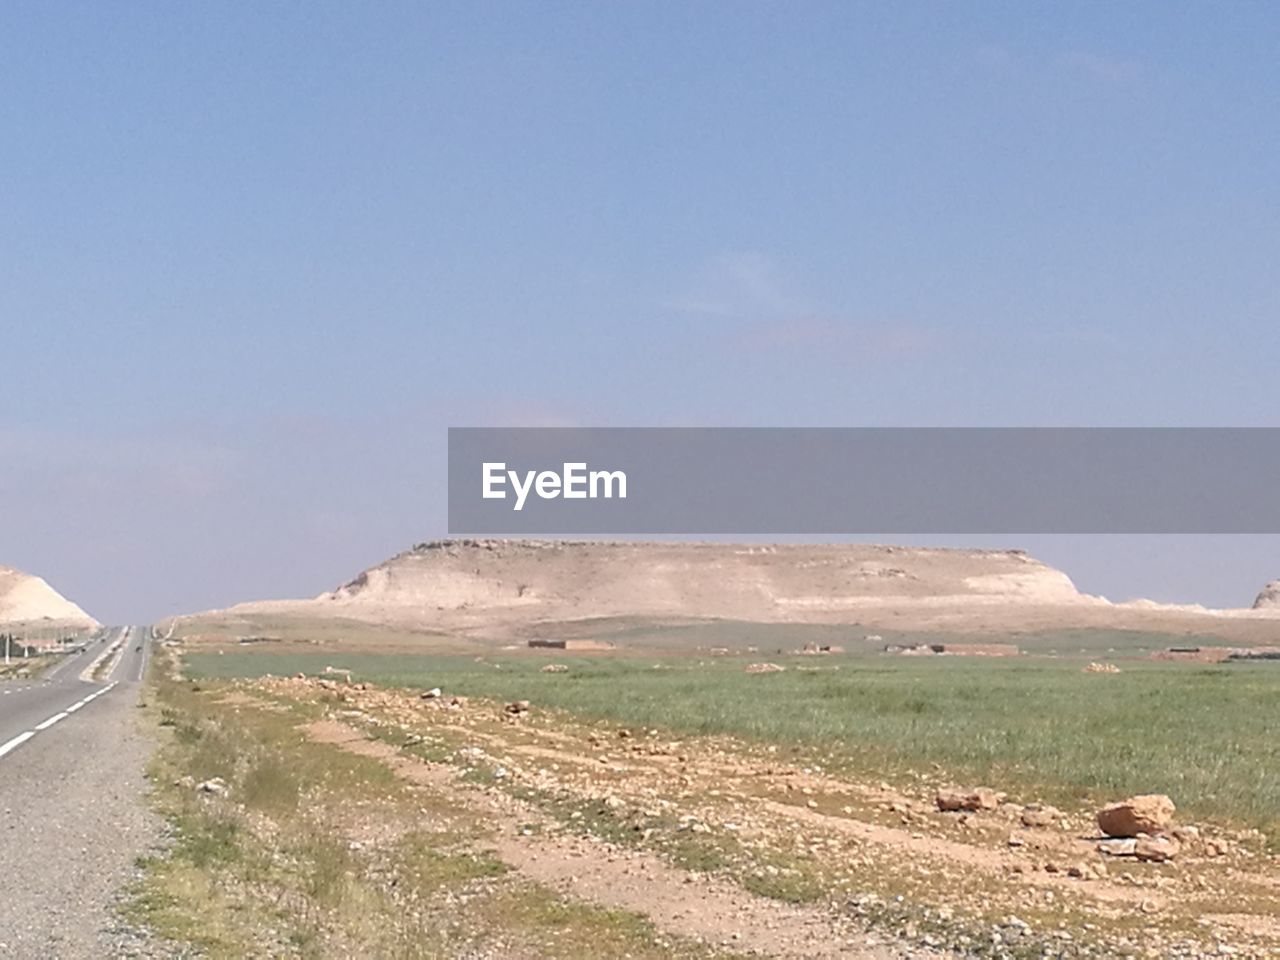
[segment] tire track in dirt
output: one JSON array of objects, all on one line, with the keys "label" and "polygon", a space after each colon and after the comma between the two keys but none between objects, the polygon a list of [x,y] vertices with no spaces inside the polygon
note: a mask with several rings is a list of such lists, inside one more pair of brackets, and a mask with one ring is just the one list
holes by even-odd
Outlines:
[{"label": "tire track in dirt", "polygon": [[[629,870],[645,875],[637,856],[671,869],[686,889],[718,881],[758,903],[779,904],[751,890],[756,880],[772,891],[774,884],[817,883],[823,907],[803,906],[857,927],[854,936],[885,931],[896,954],[857,953],[846,948],[832,955],[899,956],[921,943],[954,949],[989,934],[1042,937],[1051,946],[1064,930],[1087,942],[1129,948],[1134,920],[1162,944],[1193,952],[1205,943],[1224,942],[1244,951],[1270,948],[1277,935],[1268,909],[1277,882],[1261,865],[1268,861],[1244,846],[1250,838],[1210,823],[1210,836],[1227,846],[1225,855],[1191,846],[1175,867],[1100,858],[1088,814],[1070,810],[1052,825],[1026,824],[1019,802],[1003,803],[998,810],[957,815],[937,812],[934,796],[945,780],[922,774],[914,791],[840,778],[818,757],[787,758],[773,748],[717,738],[682,737],[594,721],[577,722],[560,714],[462,697],[434,700],[360,684],[293,678],[267,681],[270,694],[326,702],[334,720],[350,719],[349,738],[369,729],[416,738],[454,751],[504,780],[498,787],[453,780],[453,762],[427,764],[378,739],[381,746],[411,763],[440,768],[449,790],[471,789],[491,803],[520,802],[504,857],[524,874],[581,898],[583,887],[616,886]],[[727,853],[733,868],[683,871],[682,837],[708,833],[707,848]],[[675,908],[662,915],[660,893],[648,893],[637,908],[673,934],[687,929]],[[550,825],[559,845],[546,854],[554,866],[532,859],[544,836],[515,839],[520,823]],[[602,822],[570,840],[561,813],[544,812],[541,800],[570,805],[568,825]],[[602,843],[617,828],[659,835],[653,843]],[[598,875],[572,859],[623,864]],[[940,936],[915,936],[919,922],[943,925]],[[784,941],[779,956],[825,955],[790,949]],[[847,918],[831,899],[849,896]]]},{"label": "tire track in dirt", "polygon": [[497,834],[491,842],[498,857],[523,876],[579,900],[643,915],[665,933],[746,949],[783,960],[897,960],[902,957],[941,958],[947,955],[911,948],[868,946],[864,929],[827,911],[790,905],[751,894],[733,884],[674,867],[658,857],[593,840],[546,835],[519,836],[521,827],[531,824],[550,826],[552,822],[535,808],[505,794],[487,792],[461,782],[455,770],[409,758],[389,744],[369,739],[356,728],[335,720],[321,720],[303,728],[310,739],[379,761],[408,781],[466,794],[481,809]]},{"label": "tire track in dirt", "polygon": [[[785,823],[802,823],[832,835],[838,835],[901,853],[906,860],[931,860],[980,871],[994,877],[1007,877],[1012,860],[1008,855],[980,845],[933,836],[922,836],[912,831],[870,822],[851,816],[837,816],[753,794],[748,797],[758,813],[768,813]],[[904,796],[809,773],[771,769],[767,770],[740,762],[709,761],[699,758],[694,768],[696,779],[701,779],[753,780],[762,786],[784,787],[807,783],[828,796],[858,796],[869,802],[905,801]],[[1062,891],[1097,901],[1101,910],[1109,904],[1129,911],[1146,903],[1149,909],[1164,909],[1169,898],[1156,891],[1101,883],[1082,884],[1063,875],[1027,872],[1021,875],[1021,882],[1032,887]],[[590,770],[595,765],[590,758],[561,748],[509,742],[495,735],[470,728],[467,735],[505,753]],[[623,776],[647,768],[673,776],[687,767],[675,757],[656,754],[628,755],[617,771]],[[1051,848],[1043,852],[1051,859],[1083,858],[1093,853],[1093,845],[1086,841],[1073,841],[1044,835],[1038,842]],[[553,732],[538,730],[536,737],[570,746],[573,739]]]}]

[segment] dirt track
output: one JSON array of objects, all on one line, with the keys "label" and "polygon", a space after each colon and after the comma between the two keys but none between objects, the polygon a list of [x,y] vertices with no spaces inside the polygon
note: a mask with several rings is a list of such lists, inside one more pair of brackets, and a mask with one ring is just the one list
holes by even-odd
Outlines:
[{"label": "dirt track", "polygon": [[[736,885],[674,868],[659,857],[592,838],[541,832],[555,825],[535,808],[498,791],[475,794],[474,799],[496,832],[495,851],[504,862],[529,878],[572,897],[645,915],[662,931],[711,943],[742,947],[787,960],[854,958],[885,960],[907,956],[925,958],[942,954],[879,945],[855,924],[824,911],[793,906],[747,893]],[[384,763],[408,780],[454,791],[464,789],[453,768],[429,765],[405,756],[389,744],[370,740],[353,726],[324,720],[308,727],[311,738]],[[530,830],[531,823],[539,826],[537,835]]]},{"label": "dirt track", "polygon": [[[469,796],[495,825],[495,847],[502,860],[532,878],[580,898],[640,912],[664,930],[719,944],[750,947],[770,956],[928,956],[991,935],[1054,944],[1069,932],[1119,954],[1141,947],[1165,956],[1197,956],[1201,940],[1233,944],[1239,955],[1263,957],[1280,948],[1280,930],[1266,917],[1280,909],[1280,879],[1271,860],[1225,832],[1184,853],[1176,867],[1101,858],[1089,816],[1063,814],[1048,828],[1023,827],[1016,802],[987,813],[939,814],[929,794],[848,780],[812,767],[796,767],[763,750],[720,740],[665,741],[647,733],[595,728],[558,716],[504,715],[491,704],[427,705],[403,695],[325,681],[277,680],[243,688],[309,702],[330,703],[330,719],[309,726],[312,737],[387,763],[400,775],[436,789]],[[690,844],[716,855],[709,873],[680,866]],[[397,744],[408,742],[449,751],[449,762],[427,762]],[[1133,941],[1133,919],[1141,918],[1142,937]],[[490,778],[483,788],[470,782],[478,772]],[[802,905],[779,903],[794,890]],[[751,892],[754,884],[770,891],[770,898]]]}]

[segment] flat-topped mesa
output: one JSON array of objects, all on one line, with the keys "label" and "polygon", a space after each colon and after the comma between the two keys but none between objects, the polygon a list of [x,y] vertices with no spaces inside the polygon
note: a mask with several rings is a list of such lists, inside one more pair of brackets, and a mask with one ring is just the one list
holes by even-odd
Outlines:
[{"label": "flat-topped mesa", "polygon": [[717,543],[484,539],[426,542],[362,573],[350,582],[308,604],[317,612],[379,620],[426,620],[483,617],[531,619],[618,616],[651,616],[789,621],[846,619],[867,607],[926,606],[1057,605],[1087,603],[1066,575],[1018,551],[936,549],[862,544],[790,545]]},{"label": "flat-topped mesa", "polygon": [[78,606],[61,595],[42,579],[10,567],[0,566],[0,625],[37,623],[75,628],[97,628],[99,624]]},{"label": "flat-topped mesa", "polygon": [[1274,580],[1266,584],[1253,603],[1253,610],[1280,611],[1280,580]]}]

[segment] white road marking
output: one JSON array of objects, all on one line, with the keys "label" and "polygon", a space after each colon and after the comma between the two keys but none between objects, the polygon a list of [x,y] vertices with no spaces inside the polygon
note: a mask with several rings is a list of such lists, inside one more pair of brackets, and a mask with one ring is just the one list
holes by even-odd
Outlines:
[{"label": "white road marking", "polygon": [[2,757],[31,738],[36,734],[32,731],[27,731],[13,738],[0,746],[0,757]]},{"label": "white road marking", "polygon": [[0,757],[4,756],[35,736],[37,732],[44,731],[97,698],[113,689],[119,683],[114,681],[106,686],[98,689],[66,709],[46,719],[32,729],[16,736],[0,746]]},{"label": "white road marking", "polygon": [[34,728],[35,731],[42,731],[47,729],[66,717],[68,715],[65,710],[45,720]]}]

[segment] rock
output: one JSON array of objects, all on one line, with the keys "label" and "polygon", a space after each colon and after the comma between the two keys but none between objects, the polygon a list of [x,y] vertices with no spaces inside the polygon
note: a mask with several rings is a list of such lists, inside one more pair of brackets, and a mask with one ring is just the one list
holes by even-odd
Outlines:
[{"label": "rock", "polygon": [[564,673],[568,672],[569,668],[566,664],[547,664],[541,668],[541,672],[546,673]]},{"label": "rock", "polygon": [[1161,835],[1159,836],[1144,836],[1136,838],[1134,842],[1134,855],[1138,860],[1146,862],[1166,862],[1171,860],[1180,852],[1181,846],[1179,842],[1171,836]]},{"label": "rock", "polygon": [[227,785],[222,778],[216,777],[199,783],[196,787],[197,791],[202,793],[214,795],[225,795],[228,791]]},{"label": "rock", "polygon": [[1117,674],[1121,672],[1115,664],[1109,663],[1091,662],[1084,668],[1083,672],[1090,673],[1094,673]]},{"label": "rock", "polygon": [[1045,828],[1055,826],[1062,813],[1051,806],[1043,806],[1039,804],[1031,804],[1023,807],[1020,814],[1020,821],[1024,826],[1032,828]]},{"label": "rock", "polygon": [[937,807],[940,811],[949,812],[963,811],[972,812],[997,809],[1006,796],[989,788],[980,787],[967,791],[948,789],[940,790],[935,799]]},{"label": "rock", "polygon": [[504,708],[505,713],[512,716],[518,716],[529,712],[530,708],[530,702],[525,700],[509,702]]},{"label": "rock", "polygon": [[774,663],[751,663],[745,668],[745,672],[751,674],[777,673],[785,670],[784,666]]},{"label": "rock", "polygon": [[1131,856],[1135,854],[1136,838],[1116,839],[1103,841],[1098,844],[1098,851],[1109,856]]},{"label": "rock", "polygon": [[1274,580],[1266,584],[1253,603],[1253,609],[1272,609],[1280,607],[1280,580]]},{"label": "rock", "polygon": [[421,699],[426,700],[435,700],[442,697],[442,692],[441,688],[437,687],[426,691],[421,695]]},{"label": "rock", "polygon": [[1157,835],[1165,831],[1171,824],[1176,808],[1169,796],[1156,794],[1135,796],[1121,802],[1111,804],[1096,813],[1097,826],[1106,836],[1122,838],[1135,837],[1139,834]]},{"label": "rock", "polygon": [[1133,857],[1139,861],[1163,863],[1173,860],[1181,850],[1182,846],[1178,840],[1168,835],[1151,836],[1143,834],[1138,837],[1106,840],[1098,843],[1098,851],[1106,855],[1116,857]]}]

